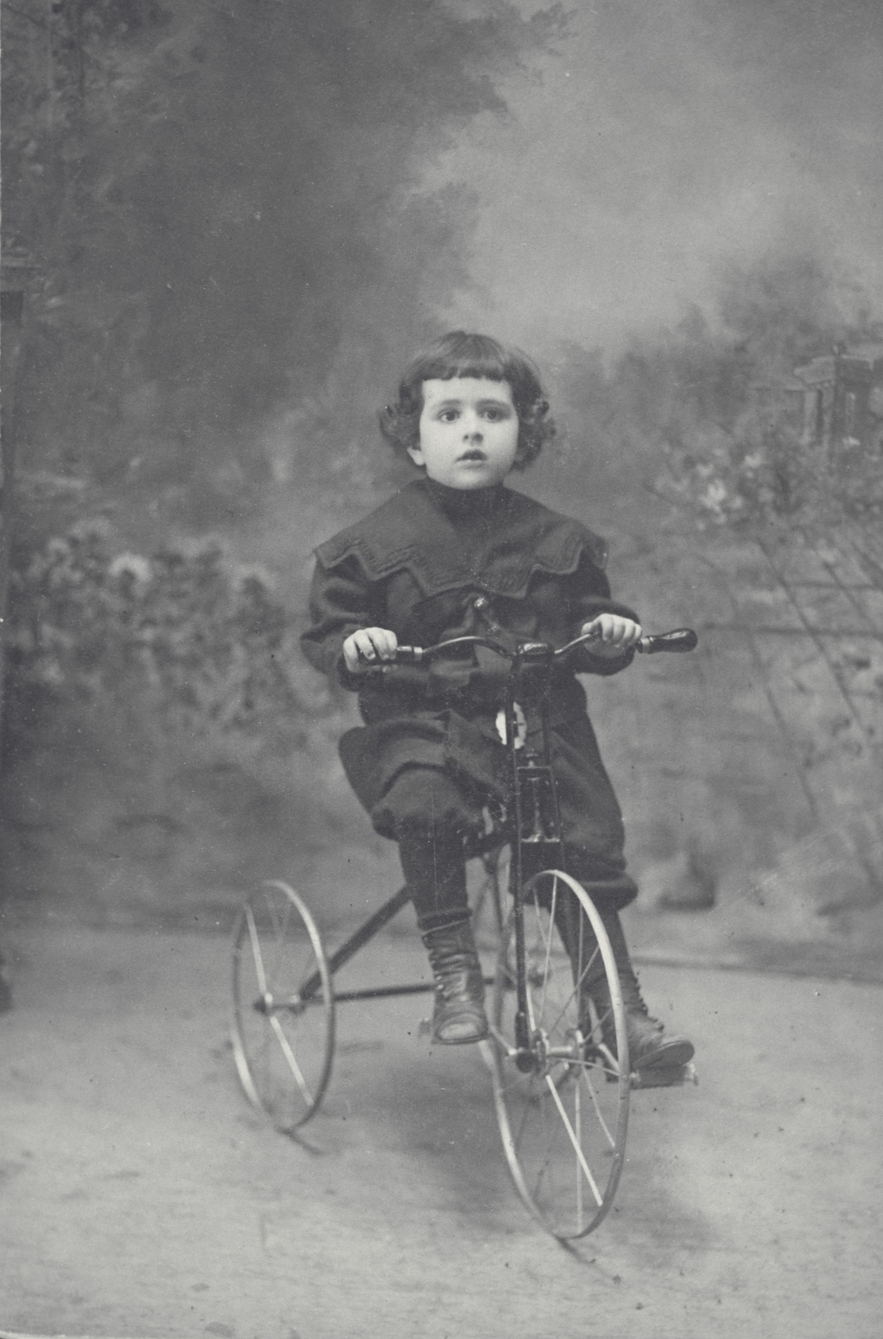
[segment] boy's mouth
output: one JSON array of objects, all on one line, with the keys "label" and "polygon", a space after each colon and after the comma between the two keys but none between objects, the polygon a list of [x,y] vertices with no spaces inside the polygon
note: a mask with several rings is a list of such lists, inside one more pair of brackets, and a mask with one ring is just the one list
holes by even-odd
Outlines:
[{"label": "boy's mouth", "polygon": [[476,448],[471,448],[459,456],[458,461],[475,461],[482,462],[486,460],[485,453]]}]

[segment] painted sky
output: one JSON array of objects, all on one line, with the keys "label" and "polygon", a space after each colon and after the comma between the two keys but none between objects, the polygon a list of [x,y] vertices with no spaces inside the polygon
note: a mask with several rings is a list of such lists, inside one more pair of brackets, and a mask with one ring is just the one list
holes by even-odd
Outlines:
[{"label": "painted sky", "polygon": [[[477,219],[470,270],[475,285],[442,305],[446,320],[494,329],[540,352],[564,337],[614,353],[630,333],[677,320],[692,302],[713,315],[717,271],[724,261],[746,266],[769,253],[806,249],[822,257],[841,285],[845,312],[863,301],[883,313],[883,4],[872,0],[608,0],[572,7],[568,34],[528,72],[510,74],[499,87],[513,114],[507,119],[482,115],[426,173],[424,183],[467,182],[476,195]],[[477,0],[460,8],[486,13],[487,5]]]}]

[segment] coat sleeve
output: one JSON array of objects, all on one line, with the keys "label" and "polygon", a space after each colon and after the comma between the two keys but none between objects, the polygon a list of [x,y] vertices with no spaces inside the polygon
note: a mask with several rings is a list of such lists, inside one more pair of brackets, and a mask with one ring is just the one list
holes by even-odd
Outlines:
[{"label": "coat sleeve", "polygon": [[[571,580],[568,602],[569,636],[576,639],[583,625],[605,612],[617,614],[638,622],[638,615],[630,608],[612,598],[609,582],[605,571],[597,565],[590,554],[584,551],[578,567]],[[634,649],[613,660],[592,655],[588,648],[581,648],[576,654],[575,668],[578,673],[589,673],[605,676],[614,674],[630,665],[634,657]]]},{"label": "coat sleeve", "polygon": [[357,558],[352,556],[327,569],[321,559],[317,559],[309,599],[310,628],[301,636],[301,647],[306,658],[315,668],[328,675],[336,677],[343,686],[354,691],[363,686],[361,679],[346,671],[342,650],[343,640],[362,627],[377,625],[377,617],[371,584]]}]

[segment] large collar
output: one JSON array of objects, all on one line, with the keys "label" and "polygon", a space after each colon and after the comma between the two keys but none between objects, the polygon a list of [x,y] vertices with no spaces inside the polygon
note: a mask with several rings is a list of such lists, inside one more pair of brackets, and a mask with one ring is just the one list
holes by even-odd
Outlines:
[{"label": "large collar", "polygon": [[[316,548],[317,558],[328,571],[354,555],[370,580],[380,580],[402,570],[409,570],[426,597],[469,584],[494,594],[523,597],[533,572],[539,569],[562,576],[575,571],[585,553],[598,569],[606,566],[607,543],[577,521],[554,512],[527,496],[505,487],[487,491],[487,498],[471,493],[465,503],[446,497],[456,490],[443,490],[423,479],[413,481],[372,513]],[[481,568],[474,567],[449,514],[452,509],[461,514],[468,511],[487,531],[489,543]]]}]

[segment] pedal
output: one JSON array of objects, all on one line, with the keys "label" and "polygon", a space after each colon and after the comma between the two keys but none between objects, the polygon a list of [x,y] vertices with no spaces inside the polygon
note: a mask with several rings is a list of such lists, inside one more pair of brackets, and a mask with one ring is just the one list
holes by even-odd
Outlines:
[{"label": "pedal", "polygon": [[655,1068],[651,1067],[640,1071],[633,1071],[630,1077],[630,1085],[632,1089],[658,1088],[666,1087],[683,1086],[690,1083],[698,1085],[698,1078],[694,1064],[691,1062],[684,1066],[668,1067],[660,1066]]}]

